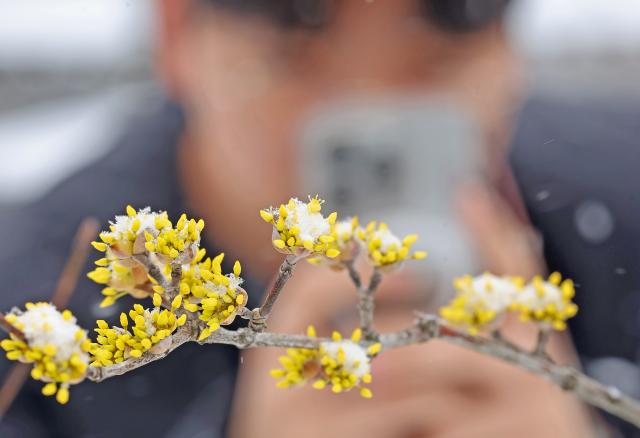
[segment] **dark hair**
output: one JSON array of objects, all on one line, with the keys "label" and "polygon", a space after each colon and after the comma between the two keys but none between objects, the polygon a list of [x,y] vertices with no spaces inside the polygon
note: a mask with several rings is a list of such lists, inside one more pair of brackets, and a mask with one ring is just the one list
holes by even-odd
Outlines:
[{"label": "dark hair", "polygon": [[[320,28],[330,20],[334,0],[201,0],[205,3],[240,13],[253,14],[265,17],[284,27]],[[416,0],[426,18],[435,23],[444,30],[455,32],[467,32],[477,30],[501,18],[510,0]]]},{"label": "dark hair", "polygon": [[443,29],[455,32],[467,32],[480,29],[498,20],[502,17],[507,6],[510,0],[420,0],[420,5],[425,15]]},{"label": "dark hair", "polygon": [[293,27],[320,28],[329,21],[332,4],[332,0],[203,0],[204,3],[210,4],[233,12],[258,15],[268,18],[283,27]]}]

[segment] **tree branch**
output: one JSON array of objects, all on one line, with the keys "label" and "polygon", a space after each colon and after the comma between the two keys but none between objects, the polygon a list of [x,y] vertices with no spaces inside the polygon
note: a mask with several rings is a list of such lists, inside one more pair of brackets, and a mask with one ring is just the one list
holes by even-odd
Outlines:
[{"label": "tree branch", "polygon": [[[624,395],[616,388],[606,386],[588,377],[572,367],[556,365],[546,357],[537,356],[494,338],[469,335],[451,327],[438,317],[431,315],[422,315],[414,325],[404,330],[380,335],[383,351],[427,342],[433,339],[440,339],[506,362],[544,378],[587,403],[600,408],[633,424],[640,428],[640,403]],[[316,338],[305,336],[253,331],[250,327],[231,330],[219,328],[200,344],[223,344],[232,345],[240,349],[263,347],[296,348],[317,348],[320,342],[331,341],[327,338]],[[195,321],[191,321],[179,329],[171,336],[172,344],[164,353],[157,355],[147,352],[141,358],[127,360],[119,364],[103,367],[91,367],[86,378],[97,382],[132,371],[149,363],[162,358],[180,346],[188,342],[197,342],[198,326]],[[372,342],[364,341],[360,344],[366,348]]]},{"label": "tree branch", "polygon": [[88,372],[87,378],[95,382],[99,382],[111,377],[121,375],[163,358],[182,345],[188,342],[197,342],[201,344],[221,344],[232,345],[240,349],[245,349],[259,347],[304,348],[312,349],[317,348],[320,342],[331,340],[327,338],[315,338],[299,335],[292,335],[254,331],[249,328],[240,328],[236,330],[230,330],[219,328],[203,341],[197,341],[199,330],[198,321],[188,321],[185,325],[177,329],[171,337],[171,345],[161,354],[155,354],[147,352],[139,358],[132,358],[111,366],[101,367],[91,367]]},{"label": "tree branch", "polygon": [[7,333],[13,335],[20,340],[27,343],[24,333],[16,327],[7,321],[3,313],[0,313],[0,328]]},{"label": "tree branch", "polygon": [[[293,274],[294,269],[297,263],[304,256],[287,255],[280,266],[278,272],[268,293],[267,294],[261,307],[252,310],[249,317],[249,326],[253,331],[260,332],[266,330],[266,321],[270,314],[275,303],[284,287]],[[242,313],[240,317],[246,317]]]},{"label": "tree branch", "polygon": [[373,321],[375,305],[374,300],[374,294],[382,279],[382,274],[378,269],[374,269],[373,273],[366,288],[363,286],[361,278],[354,265],[353,261],[349,261],[344,264],[348,271],[350,277],[357,289],[358,299],[358,306],[360,325],[364,338],[371,341],[376,340],[378,336],[373,327]]},{"label": "tree branch", "polygon": [[574,368],[555,364],[545,356],[537,356],[494,339],[468,335],[448,326],[440,319],[434,316],[428,315],[420,318],[414,327],[401,332],[392,333],[381,336],[384,350],[422,342],[437,338],[501,360],[544,378],[589,404],[600,408],[640,428],[640,403],[633,399],[622,394],[620,390],[614,387],[606,386],[583,374]]}]

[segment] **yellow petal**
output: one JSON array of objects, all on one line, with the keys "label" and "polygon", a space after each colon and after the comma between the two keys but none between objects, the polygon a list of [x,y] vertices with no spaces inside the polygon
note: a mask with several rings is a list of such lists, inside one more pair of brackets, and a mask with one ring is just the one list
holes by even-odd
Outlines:
[{"label": "yellow petal", "polygon": [[326,251],[326,256],[330,258],[334,258],[338,256],[340,253],[340,251],[334,248],[332,248]]},{"label": "yellow petal", "polygon": [[50,396],[56,393],[57,389],[57,385],[54,383],[47,383],[42,389],[42,394],[44,394],[46,396]]},{"label": "yellow petal", "polygon": [[425,259],[427,256],[428,255],[426,251],[417,251],[413,254],[413,258],[416,260],[418,260]]},{"label": "yellow petal", "polygon": [[56,399],[59,403],[64,405],[65,404],[69,401],[69,392],[68,388],[63,386],[58,390],[56,395]]},{"label": "yellow petal", "polygon": [[260,210],[260,215],[262,219],[266,222],[271,223],[273,220],[273,215],[270,213],[264,210]]},{"label": "yellow petal", "polygon": [[106,243],[94,241],[90,243],[95,249],[102,252],[106,251],[107,247]]},{"label": "yellow petal", "polygon": [[310,325],[309,325],[307,329],[307,336],[312,337],[316,337],[316,331],[314,326]]},{"label": "yellow petal", "polygon": [[377,354],[381,351],[382,345],[380,342],[373,344],[372,345],[368,347],[368,354],[372,356]]}]

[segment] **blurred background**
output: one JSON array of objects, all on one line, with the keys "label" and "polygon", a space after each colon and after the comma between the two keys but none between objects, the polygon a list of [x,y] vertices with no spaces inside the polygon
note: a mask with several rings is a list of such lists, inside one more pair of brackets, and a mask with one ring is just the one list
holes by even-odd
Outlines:
[{"label": "blurred background", "polygon": [[[2,168],[0,175],[0,205],[4,208],[35,200],[68,174],[105,153],[131,113],[144,108],[145,97],[153,90],[151,36],[154,23],[153,10],[149,0],[20,0],[0,0],[0,153]],[[635,0],[608,2],[597,0],[520,0],[512,6],[508,19],[510,34],[526,63],[531,87],[540,93],[575,98],[640,97],[640,29]]]},{"label": "blurred background", "polygon": [[[212,236],[217,249],[234,250],[236,228],[247,232],[241,254],[230,254],[243,260],[243,275],[262,283],[268,279],[261,264],[275,260],[271,247],[265,239],[266,252],[257,251],[251,233],[262,233],[255,228],[256,217],[247,218],[266,202],[279,202],[269,195],[291,190],[289,175],[281,177],[278,153],[290,160],[288,171],[300,171],[307,179],[302,190],[327,195],[327,207],[354,215],[353,209],[388,219],[398,234],[420,231],[420,244],[431,251],[428,267],[417,272],[405,270],[414,282],[410,285],[423,295],[395,302],[395,296],[383,305],[393,304],[389,313],[404,312],[393,324],[412,318],[417,302],[433,310],[451,295],[451,277],[501,266],[495,273],[543,273],[545,261],[553,269],[581,275],[585,285],[581,312],[575,320],[574,340],[585,371],[606,384],[619,386],[624,392],[640,398],[640,275],[637,220],[626,213],[640,205],[627,182],[637,180],[637,112],[624,112],[626,103],[640,100],[640,7],[637,0],[512,0],[506,18],[507,35],[521,60],[526,87],[501,83],[510,76],[497,68],[469,69],[470,80],[451,81],[480,112],[473,115],[489,126],[503,115],[499,107],[521,95],[570,103],[581,111],[563,107],[556,114],[543,105],[528,111],[518,131],[523,137],[512,143],[519,147],[513,170],[525,182],[521,198],[511,174],[504,186],[505,151],[492,150],[497,143],[511,144],[511,126],[480,133],[468,122],[468,115],[452,112],[429,94],[424,105],[411,106],[404,94],[393,95],[392,101],[341,101],[341,88],[331,81],[341,75],[353,79],[346,91],[358,91],[360,70],[350,77],[349,49],[372,49],[368,39],[358,41],[351,47],[350,27],[340,40],[348,48],[329,52],[326,89],[319,88],[307,92],[305,78],[296,84],[287,74],[299,67],[296,63],[286,64],[288,58],[279,51],[296,45],[280,39],[268,27],[252,34],[253,22],[227,18],[214,23],[223,25],[211,33],[195,25],[195,34],[215,48],[201,44],[188,32],[186,40],[195,44],[188,53],[194,71],[202,67],[203,77],[191,71],[187,79],[197,85],[182,104],[205,108],[188,114],[189,128],[212,137],[206,139],[211,155],[203,154],[189,165],[203,164],[199,179],[213,174],[213,180],[188,187],[187,193],[213,210],[212,217],[217,219],[217,205],[209,201],[228,194],[226,200],[239,208],[215,226],[233,226],[233,231]],[[130,165],[132,176],[120,171],[122,157],[129,159],[126,149],[134,149],[141,137],[141,149],[146,154],[182,142],[178,112],[171,106],[168,115],[157,109],[168,102],[162,101],[161,85],[157,82],[156,3],[169,11],[167,17],[180,15],[170,7],[171,1],[155,2],[151,0],[0,0],[0,211],[13,223],[5,228],[7,270],[16,284],[6,303],[17,298],[24,277],[31,276],[30,265],[17,264],[13,260],[32,255],[17,235],[18,221],[28,231],[32,221],[48,240],[31,235],[44,266],[31,289],[43,294],[58,273],[64,251],[60,250],[69,240],[72,222],[51,231],[46,218],[36,217],[40,210],[21,207],[43,205],[46,216],[51,208],[61,217],[67,212],[75,218],[86,205],[104,222],[113,215],[112,203],[122,204],[116,196],[140,194],[140,203],[160,199],[154,208],[183,208],[183,204],[166,207],[164,198],[147,197],[151,193],[167,193],[178,186],[172,179],[179,173],[175,155],[160,156],[164,161],[151,177]],[[172,431],[191,425],[194,435],[177,434],[169,436],[212,436],[206,422],[209,413],[228,409],[232,388],[219,389],[206,373],[185,373],[196,378],[190,382],[200,389],[204,388],[202,398],[195,398],[183,388],[166,388],[171,396],[179,392],[188,406],[179,422],[172,417],[163,420],[178,425]],[[101,184],[119,183],[112,199],[76,202],[77,197],[88,195],[81,187],[75,192],[75,184],[67,185],[51,200],[39,203],[62,180],[104,157],[116,158],[106,166],[110,172]],[[478,169],[490,161],[498,168],[494,182],[499,192],[471,192],[467,210],[459,214],[451,211],[462,173],[484,176]],[[484,58],[492,47],[476,46],[464,34],[442,52],[433,51],[445,60],[451,48],[463,60],[442,76],[453,76],[468,61],[474,68],[485,66],[502,57]],[[164,397],[156,392],[167,373],[156,368],[156,375],[125,376],[122,380],[133,403],[145,396],[169,410]],[[326,402],[324,408],[345,411],[334,399],[288,399],[273,404],[268,388],[258,393],[266,395],[265,406],[276,409],[290,402],[306,414]],[[76,398],[101,414],[117,386],[100,385],[101,394],[92,385]],[[287,118],[297,121],[297,109],[307,98],[314,106],[300,136],[283,141]],[[85,299],[90,303],[80,319],[112,318],[125,307],[98,308],[99,294]],[[353,316],[342,309],[327,309],[325,330],[341,323],[353,326]],[[144,136],[118,141],[124,133],[137,129],[138,117],[148,113],[158,117],[158,124],[143,127]],[[248,359],[241,367],[240,403],[251,402],[255,393],[243,393],[244,381],[252,381]],[[395,398],[393,365],[379,379],[392,395],[380,403]],[[485,229],[480,232],[479,223],[458,224],[451,218],[461,216],[480,218],[486,213]],[[593,112],[589,102],[613,102],[612,107],[624,111]],[[378,63],[375,48],[362,57],[386,74],[385,59]],[[609,134],[618,142],[615,157],[611,163],[600,160],[608,155]],[[566,162],[573,163],[573,155],[582,154],[576,172],[565,178]],[[230,359],[224,378],[233,385],[236,371],[235,358]],[[246,173],[251,176],[235,183],[233,192],[223,187],[233,175]],[[299,320],[278,327],[284,332],[300,332]],[[403,80],[423,73],[389,68]],[[497,249],[492,254],[471,254],[470,246]],[[225,401],[210,405],[211,394],[227,392]],[[229,6],[234,0],[199,1],[193,3]],[[517,233],[509,234],[502,213],[517,225]],[[528,227],[524,205],[543,239]],[[433,364],[432,357],[420,357],[420,372]],[[538,408],[553,410],[547,406],[547,396],[530,403]],[[510,90],[503,99],[492,100],[493,91]],[[451,368],[445,363],[443,375],[457,364],[467,365],[466,359],[454,361]],[[464,387],[473,397],[481,392],[473,384]],[[264,12],[269,1],[250,1]],[[226,172],[210,172],[222,159]],[[164,366],[181,369],[180,357]],[[209,370],[210,361],[200,358],[200,370]],[[415,396],[411,384],[404,388],[408,398]],[[265,96],[266,109],[252,103]],[[208,130],[212,118],[220,116],[219,124]],[[534,393],[539,383],[536,379],[526,391]],[[542,261],[542,243],[547,244],[546,260]],[[284,52],[293,60],[303,52]],[[375,22],[367,29],[370,36],[377,31]],[[514,386],[504,389],[509,394],[521,391]],[[476,145],[485,142],[490,146],[480,152]],[[290,140],[296,149],[278,146]],[[136,418],[138,427],[145,427],[144,417]],[[421,411],[411,412],[412,419],[423,417]],[[258,399],[256,410],[268,412]],[[231,39],[225,29],[239,30]],[[320,415],[318,431],[327,426]],[[582,120],[582,114],[589,114],[591,125]],[[271,43],[285,41],[272,52]],[[313,72],[315,59],[304,67]],[[363,0],[362,4],[394,0]],[[265,57],[259,61],[252,59],[256,52]],[[261,113],[276,110],[262,121]],[[486,108],[496,110],[485,120]],[[252,360],[264,366],[272,360]],[[324,45],[313,46],[322,55]],[[225,62],[233,63],[229,69],[221,69]],[[443,380],[435,373],[431,383]],[[29,400],[29,409],[41,402]],[[263,382],[264,370],[255,371]],[[507,2],[485,2],[493,6]],[[189,186],[188,175],[181,182]],[[281,63],[292,69],[279,69]],[[261,47],[262,37],[269,43]],[[456,51],[459,46],[470,51]],[[109,155],[116,146],[119,152]],[[222,183],[214,178],[219,173]]]}]

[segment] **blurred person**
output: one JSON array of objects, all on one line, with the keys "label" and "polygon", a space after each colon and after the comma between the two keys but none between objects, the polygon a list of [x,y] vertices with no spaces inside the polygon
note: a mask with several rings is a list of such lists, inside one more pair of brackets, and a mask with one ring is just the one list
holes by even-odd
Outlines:
[{"label": "blurred person", "polygon": [[[322,101],[353,95],[384,95],[396,93],[446,93],[463,106],[480,126],[485,153],[489,158],[492,185],[473,185],[459,192],[459,213],[488,270],[530,276],[543,270],[543,263],[517,202],[516,189],[506,169],[507,146],[521,100],[521,82],[518,59],[509,45],[501,22],[506,2],[486,0],[471,9],[466,1],[413,0],[383,1],[207,0],[158,0],[157,53],[158,74],[170,99],[145,120],[135,122],[113,153],[59,185],[40,203],[1,216],[5,243],[0,265],[6,290],[1,303],[4,309],[28,299],[47,299],[75,227],[84,215],[95,215],[104,222],[129,204],[169,210],[172,217],[184,210],[205,219],[208,246],[243,260],[249,277],[248,291],[262,290],[279,262],[257,218],[257,210],[298,192],[295,133],[307,109]],[[187,345],[143,369],[100,384],[84,383],[75,388],[69,406],[61,407],[39,395],[39,386],[30,381],[0,426],[1,436],[223,436],[230,414],[232,437],[281,436],[461,437],[466,436],[590,436],[590,414],[575,399],[534,376],[452,346],[435,342],[385,354],[374,363],[374,400],[362,400],[349,393],[340,397],[310,390],[276,391],[267,373],[278,351],[253,351],[245,354],[242,367],[233,347]],[[300,267],[275,310],[269,329],[300,333],[310,322],[324,331],[336,328],[351,329],[355,321],[344,311],[355,303],[355,295],[343,277]],[[379,329],[400,328],[411,322],[419,282],[407,275],[385,280],[376,321]],[[528,162],[518,160],[523,149],[535,158],[540,139],[530,140],[532,127],[516,133],[515,166],[526,202],[535,177]],[[91,327],[96,317],[97,288],[82,284],[70,304],[84,326]],[[559,336],[552,340],[551,355],[561,363],[575,361],[569,339]],[[531,345],[535,334],[531,327],[513,324],[507,335],[516,342]],[[562,271],[580,281],[581,266],[566,258]],[[238,366],[241,371],[232,415],[230,409]],[[546,237],[557,238],[554,226],[544,229]],[[535,126],[525,107],[520,118]],[[111,311],[116,315],[129,303],[123,302]],[[390,306],[391,294],[401,306]]]}]

